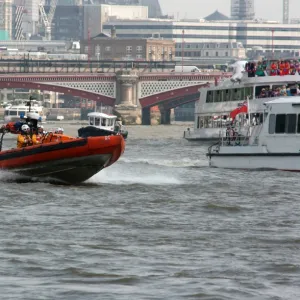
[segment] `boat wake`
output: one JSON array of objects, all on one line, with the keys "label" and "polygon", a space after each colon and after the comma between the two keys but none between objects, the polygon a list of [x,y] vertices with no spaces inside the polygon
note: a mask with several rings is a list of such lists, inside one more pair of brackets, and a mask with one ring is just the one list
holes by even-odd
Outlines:
[{"label": "boat wake", "polygon": [[174,175],[160,171],[153,171],[149,169],[136,171],[136,169],[131,169],[125,168],[119,164],[114,167],[113,166],[100,172],[87,181],[87,183],[98,184],[126,185],[132,185],[136,184],[145,185],[179,185],[183,183],[180,179],[176,178]]},{"label": "boat wake", "polygon": [[122,158],[121,156],[120,161],[121,162],[131,164],[144,164],[148,165],[161,166],[173,168],[193,168],[208,167],[208,163],[207,160],[203,159],[195,160],[196,159],[185,158],[177,160],[172,159],[168,159],[144,158],[131,159],[127,158]]}]

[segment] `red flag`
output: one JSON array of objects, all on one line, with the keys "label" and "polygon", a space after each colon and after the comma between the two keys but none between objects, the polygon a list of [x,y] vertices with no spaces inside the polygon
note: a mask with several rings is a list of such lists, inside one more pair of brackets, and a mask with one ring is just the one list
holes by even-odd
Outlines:
[{"label": "red flag", "polygon": [[248,106],[247,101],[245,101],[230,113],[230,118],[235,119],[236,115],[240,114],[241,113],[248,113]]}]

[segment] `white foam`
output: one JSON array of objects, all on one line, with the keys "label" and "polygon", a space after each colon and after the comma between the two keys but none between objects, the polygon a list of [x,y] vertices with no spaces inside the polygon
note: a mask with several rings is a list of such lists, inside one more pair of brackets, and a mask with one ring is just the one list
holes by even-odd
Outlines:
[{"label": "white foam", "polygon": [[205,160],[198,160],[187,158],[183,158],[178,160],[166,159],[146,158],[120,158],[120,161],[126,163],[134,164],[138,163],[145,164],[160,166],[172,167],[176,168],[193,167],[207,167],[209,163]]},{"label": "white foam", "polygon": [[158,171],[154,172],[150,170],[136,171],[133,169],[128,170],[120,165],[112,166],[108,168],[101,171],[90,179],[89,178],[88,182],[93,183],[105,184],[126,185],[132,184],[153,185],[176,185],[184,183],[174,176],[169,174],[165,174]]}]

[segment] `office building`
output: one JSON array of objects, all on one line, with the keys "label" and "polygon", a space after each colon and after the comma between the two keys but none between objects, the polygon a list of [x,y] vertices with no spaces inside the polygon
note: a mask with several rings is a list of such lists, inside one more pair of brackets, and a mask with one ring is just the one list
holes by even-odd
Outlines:
[{"label": "office building", "polygon": [[255,16],[254,4],[254,0],[231,0],[231,18],[234,20],[253,20]]},{"label": "office building", "polygon": [[300,48],[300,24],[282,24],[275,22],[266,22],[242,21],[238,22],[232,21],[220,21],[210,22],[203,20],[196,22],[182,22],[171,20],[154,19],[150,20],[138,20],[134,21],[122,20],[111,21],[103,24],[103,33],[110,32],[111,28],[115,27],[119,38],[150,38],[154,35],[159,36],[164,39],[170,39],[175,40],[177,56],[182,50],[183,40],[185,49],[197,49],[199,44],[236,43],[241,43],[246,50],[251,50],[255,47],[260,46],[263,50],[271,52],[273,48],[275,52],[299,52]]},{"label": "office building", "polygon": [[12,0],[0,0],[0,41],[1,39],[5,40],[8,40],[12,38]]}]

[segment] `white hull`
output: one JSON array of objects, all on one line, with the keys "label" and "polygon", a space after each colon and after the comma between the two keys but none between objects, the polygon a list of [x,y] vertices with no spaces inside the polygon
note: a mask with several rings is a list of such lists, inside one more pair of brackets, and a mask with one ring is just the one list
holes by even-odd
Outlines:
[{"label": "white hull", "polygon": [[[20,116],[4,116],[4,122],[16,122],[21,120]],[[41,116],[41,122],[45,122],[46,120],[46,116]]]},{"label": "white hull", "polygon": [[193,141],[206,141],[219,140],[221,133],[222,137],[224,134],[225,136],[226,130],[225,128],[206,128],[202,129],[199,129],[195,131],[189,130],[184,131],[184,137],[186,140]]},{"label": "white hull", "polygon": [[[222,137],[226,137],[226,128],[202,128],[204,129],[199,129],[196,131],[190,131],[188,130],[184,131],[184,138],[189,141],[212,141],[219,140],[221,136]],[[248,128],[249,127],[242,127],[239,131],[241,135],[243,135],[247,134]]]},{"label": "white hull", "polygon": [[241,169],[264,170],[273,170],[300,171],[300,156],[297,152],[294,155],[285,153],[281,153],[275,154],[267,155],[269,154],[263,155],[259,154],[238,156],[216,155],[211,156],[209,163],[210,167],[223,168],[237,169]]}]

